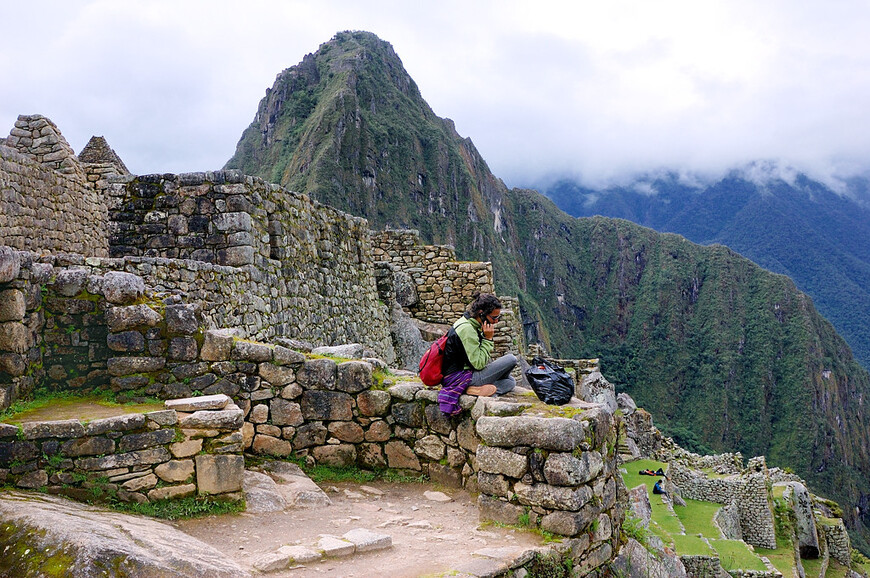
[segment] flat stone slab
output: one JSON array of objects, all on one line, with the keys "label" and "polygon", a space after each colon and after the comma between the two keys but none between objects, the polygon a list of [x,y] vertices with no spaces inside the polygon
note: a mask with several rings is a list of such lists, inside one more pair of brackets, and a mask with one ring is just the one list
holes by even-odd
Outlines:
[{"label": "flat stone slab", "polygon": [[328,535],[323,535],[317,543],[316,548],[320,551],[327,557],[346,557],[354,554],[355,550],[355,546],[353,543],[337,537]]},{"label": "flat stone slab", "polygon": [[[63,558],[67,575],[85,578],[105,576],[104,568],[117,568],[129,576],[173,576],[179,578],[233,578],[250,577],[249,573],[214,548],[166,524],[143,517],[129,515],[44,494],[7,491],[0,495],[0,521],[4,528],[5,544],[10,547],[0,550],[0,566],[10,572],[9,576],[48,575],[54,568],[59,556]],[[45,567],[34,566],[33,554],[38,552],[45,560]]]},{"label": "flat stone slab", "polygon": [[287,507],[287,501],[281,493],[276,482],[270,477],[263,473],[245,470],[243,484],[243,490],[245,494],[246,512],[254,514],[281,511]]},{"label": "flat stone slab", "polygon": [[190,412],[201,410],[221,410],[231,402],[231,398],[224,394],[202,396],[170,400],[164,402],[165,409],[173,409],[177,411]]},{"label": "flat stone slab", "polygon": [[424,491],[424,497],[428,500],[436,502],[448,502],[452,501],[452,498],[442,492],[434,491]]},{"label": "flat stone slab", "polygon": [[276,481],[278,491],[290,507],[310,508],[330,506],[332,502],[323,490],[316,484],[296,465],[285,462],[277,462],[273,461],[264,463],[261,467],[263,471]]},{"label": "flat stone slab", "polygon": [[380,534],[366,529],[358,528],[350,531],[344,534],[342,538],[354,544],[357,552],[365,552],[384,549],[392,547],[392,541],[391,536],[384,534]]}]

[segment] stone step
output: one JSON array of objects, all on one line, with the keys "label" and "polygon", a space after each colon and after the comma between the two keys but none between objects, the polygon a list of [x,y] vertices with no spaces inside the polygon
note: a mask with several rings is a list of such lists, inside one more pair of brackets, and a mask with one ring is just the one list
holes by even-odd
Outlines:
[{"label": "stone step", "polygon": [[392,544],[391,536],[362,528],[358,528],[349,531],[340,537],[331,535],[321,535],[317,543],[311,546],[299,545],[286,545],[273,552],[261,555],[254,559],[252,565],[258,572],[267,573],[280,571],[299,565],[318,561],[325,557],[335,558],[352,556],[356,554],[391,548]]}]

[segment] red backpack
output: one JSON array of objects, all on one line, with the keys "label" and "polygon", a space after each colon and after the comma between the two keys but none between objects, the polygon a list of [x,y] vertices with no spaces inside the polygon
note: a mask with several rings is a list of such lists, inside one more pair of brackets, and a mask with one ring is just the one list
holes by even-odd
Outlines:
[{"label": "red backpack", "polygon": [[447,337],[447,333],[434,342],[433,342],[429,349],[422,357],[419,364],[419,375],[421,380],[425,385],[430,387],[439,385],[443,378],[442,369],[442,365]]}]

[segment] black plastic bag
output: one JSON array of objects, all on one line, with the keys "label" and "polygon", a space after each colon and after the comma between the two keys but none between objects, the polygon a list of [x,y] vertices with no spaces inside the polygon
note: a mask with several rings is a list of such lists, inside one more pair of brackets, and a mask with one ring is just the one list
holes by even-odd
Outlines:
[{"label": "black plastic bag", "polygon": [[546,404],[557,405],[563,405],[569,402],[574,393],[574,380],[561,366],[536,356],[524,373],[528,381],[538,398]]}]

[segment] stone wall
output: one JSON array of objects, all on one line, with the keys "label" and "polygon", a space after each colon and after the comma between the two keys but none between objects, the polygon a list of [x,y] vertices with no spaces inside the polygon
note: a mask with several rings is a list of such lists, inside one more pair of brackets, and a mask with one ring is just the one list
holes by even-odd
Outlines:
[{"label": "stone wall", "polygon": [[197,495],[220,495],[225,498],[240,500],[245,459],[241,456],[243,412],[227,397],[223,395],[165,402],[170,409],[145,413],[134,413],[84,422],[76,419],[58,421],[26,422],[18,426],[0,423],[0,482],[24,489],[37,489],[86,501],[115,498],[124,501],[146,502]]},{"label": "stone wall", "polygon": [[822,531],[827,548],[827,553],[837,561],[846,566],[850,566],[851,562],[851,542],[845,526],[842,519],[825,519],[818,524],[818,528]]},{"label": "stone wall", "polygon": [[0,245],[38,252],[75,252],[87,255],[108,255],[107,229],[108,225],[107,204],[95,187],[90,185],[85,171],[67,142],[50,120],[39,115],[19,117],[5,145],[0,145]]},{"label": "stone wall", "polygon": [[218,172],[131,177],[108,184],[107,195],[112,198],[110,248],[113,255],[125,257],[124,268],[133,269],[155,288],[184,292],[192,302],[195,298],[212,327],[237,327],[254,339],[269,339],[276,336],[308,340],[316,345],[358,342],[369,346],[390,363],[395,357],[389,333],[389,313],[377,294],[367,222],[314,202],[310,198],[231,170]]},{"label": "stone wall", "polygon": [[721,578],[724,572],[721,566],[720,559],[714,556],[679,556],[686,570],[686,575],[692,578]]}]

